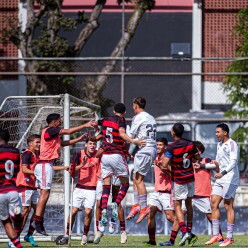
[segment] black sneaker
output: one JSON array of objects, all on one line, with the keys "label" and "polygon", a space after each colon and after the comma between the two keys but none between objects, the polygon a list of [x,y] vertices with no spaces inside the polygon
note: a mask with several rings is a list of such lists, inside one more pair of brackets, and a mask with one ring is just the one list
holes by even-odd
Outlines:
[{"label": "black sneaker", "polygon": [[149,239],[149,241],[144,243],[144,246],[156,246],[156,242],[154,241],[150,241]]},{"label": "black sneaker", "polygon": [[48,236],[48,234],[47,234],[43,224],[43,222],[39,221],[35,221],[35,230],[39,233],[43,235]]},{"label": "black sneaker", "polygon": [[167,241],[158,243],[161,245],[159,246],[174,246],[174,244],[169,240]]},{"label": "black sneaker", "polygon": [[193,246],[196,241],[198,240],[198,238],[195,234],[191,233],[189,235],[188,242],[189,246]]}]

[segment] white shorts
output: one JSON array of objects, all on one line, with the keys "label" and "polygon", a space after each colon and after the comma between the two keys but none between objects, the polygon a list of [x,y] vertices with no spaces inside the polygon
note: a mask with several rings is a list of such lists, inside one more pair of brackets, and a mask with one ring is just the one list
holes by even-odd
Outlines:
[{"label": "white shorts", "polygon": [[3,221],[8,219],[10,217],[8,216],[13,216],[17,215],[21,213],[21,207],[22,209],[21,203],[18,192],[16,191],[11,191],[11,192],[0,194],[0,220],[2,220]]},{"label": "white shorts", "polygon": [[19,192],[19,196],[22,203],[22,206],[26,206],[37,205],[39,197],[39,192],[36,190],[25,190],[21,192]]},{"label": "white shorts", "polygon": [[172,198],[172,194],[167,193],[153,192],[150,196],[148,201],[148,205],[156,206],[158,210],[158,211],[162,212],[162,210],[174,210],[174,204]]},{"label": "white shorts", "polygon": [[216,195],[220,196],[225,199],[235,198],[235,194],[238,187],[238,185],[231,184],[225,183],[227,184],[221,184],[217,182],[215,182],[212,188],[212,192],[211,195]]},{"label": "white shorts", "polygon": [[201,198],[193,198],[192,201],[192,206],[197,208],[197,209],[203,213],[207,214],[208,213],[212,213],[210,202],[210,198],[208,197],[203,197]]},{"label": "white shorts", "polygon": [[96,200],[101,200],[103,188],[103,180],[102,179],[98,179],[98,181],[96,189]]},{"label": "white shorts", "polygon": [[102,178],[104,179],[112,175],[114,175],[117,177],[129,177],[129,171],[126,160],[122,155],[118,154],[103,154],[102,157],[101,161],[102,165]]},{"label": "white shorts", "polygon": [[135,154],[134,161],[134,173],[138,172],[140,174],[144,176],[147,174],[156,157],[156,147],[145,147],[141,149]]},{"label": "white shorts", "polygon": [[40,188],[41,189],[51,189],[52,183],[53,178],[54,174],[53,164],[51,163],[39,163],[35,166],[34,173],[34,174],[36,178],[36,186]]},{"label": "white shorts", "polygon": [[187,184],[181,185],[174,182],[173,181],[172,188],[173,186],[172,192],[173,200],[184,200],[188,198],[189,197],[193,197],[194,195],[194,182],[189,183]]},{"label": "white shorts", "polygon": [[84,207],[84,208],[88,208],[93,209],[93,208],[95,204],[96,198],[96,190],[91,190],[85,189],[75,188],[73,194],[73,202],[72,206],[76,208],[81,209]]},{"label": "white shorts", "polygon": [[113,185],[120,187],[121,186],[121,182],[119,178],[115,176],[112,176],[111,183]]}]

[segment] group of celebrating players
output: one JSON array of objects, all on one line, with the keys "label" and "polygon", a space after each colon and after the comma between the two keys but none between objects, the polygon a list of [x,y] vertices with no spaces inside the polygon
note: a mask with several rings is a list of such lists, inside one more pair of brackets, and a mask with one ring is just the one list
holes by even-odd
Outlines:
[{"label": "group of celebrating players", "polygon": [[[193,206],[197,207],[201,212],[205,213],[212,226],[213,234],[210,239],[204,245],[210,245],[219,242],[219,246],[228,246],[234,242],[233,231],[235,215],[233,205],[236,190],[239,184],[239,173],[237,161],[238,149],[236,142],[229,137],[229,127],[224,123],[218,124],[216,128],[216,134],[218,141],[216,159],[202,158],[205,148],[201,141],[191,141],[183,138],[184,126],[180,123],[175,123],[172,127],[171,132],[174,142],[169,144],[166,138],[156,138],[156,121],[151,115],[145,112],[146,100],[140,96],[133,100],[133,108],[135,115],[129,130],[126,125],[124,116],[126,112],[125,104],[117,103],[114,107],[114,115],[96,121],[92,120],[83,125],[66,129],[60,128],[61,118],[59,114],[49,114],[46,120],[48,125],[42,130],[41,135],[32,135],[28,137],[27,142],[28,148],[22,151],[21,156],[19,150],[9,145],[9,134],[7,130],[0,130],[0,217],[10,242],[7,246],[21,248],[20,235],[26,223],[30,210],[35,210],[29,222],[28,232],[23,239],[34,246],[38,246],[33,237],[34,230],[43,235],[47,235],[44,225],[44,216],[46,205],[49,197],[55,170],[67,170],[73,176],[78,171],[78,180],[73,192],[71,216],[68,217],[67,230],[65,235],[61,235],[56,239],[56,243],[63,245],[67,243],[78,211],[84,208],[84,225],[81,245],[86,245],[88,241],[88,233],[92,218],[92,212],[95,206],[95,222],[96,230],[94,240],[95,245],[99,243],[107,225],[110,233],[114,233],[117,219],[119,219],[122,245],[127,242],[127,234],[124,220],[129,220],[138,215],[136,223],[141,223],[147,216],[149,241],[143,245],[150,246],[156,246],[156,225],[155,216],[157,211],[165,213],[167,220],[173,223],[170,240],[160,243],[160,246],[174,246],[175,241],[178,231],[182,233],[179,246],[184,246],[187,242],[191,246],[198,240],[197,236],[192,233],[193,215]],[[86,144],[84,149],[78,152],[71,166],[59,166],[55,164],[59,157],[59,151],[61,146],[71,145],[84,140]],[[129,188],[129,171],[127,163],[127,158],[134,159],[133,187],[134,203],[126,219],[121,203]],[[153,164],[155,175],[155,190],[148,199],[144,179]],[[227,213],[227,235],[224,240],[220,227],[220,213],[219,206],[222,199]],[[60,136],[66,134],[72,134],[91,127],[97,132],[101,128],[100,133],[94,136],[87,132],[77,138],[67,141],[62,141]],[[137,145],[139,149],[133,158],[128,151],[128,143]],[[110,195],[112,196],[111,211],[111,219],[107,215],[107,209]],[[215,181],[211,186],[211,171],[215,171],[214,175]],[[101,147],[97,150],[97,143],[102,140]]]}]

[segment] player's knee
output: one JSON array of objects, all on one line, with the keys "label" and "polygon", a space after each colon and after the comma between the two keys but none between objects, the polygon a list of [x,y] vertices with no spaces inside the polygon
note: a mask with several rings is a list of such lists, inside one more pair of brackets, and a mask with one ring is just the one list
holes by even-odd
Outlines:
[{"label": "player's knee", "polygon": [[173,223],[174,221],[174,216],[170,214],[166,213],[166,218],[169,222]]},{"label": "player's knee", "polygon": [[88,209],[90,208],[86,209],[85,210],[85,216],[89,217],[88,218],[92,216],[92,209]]}]

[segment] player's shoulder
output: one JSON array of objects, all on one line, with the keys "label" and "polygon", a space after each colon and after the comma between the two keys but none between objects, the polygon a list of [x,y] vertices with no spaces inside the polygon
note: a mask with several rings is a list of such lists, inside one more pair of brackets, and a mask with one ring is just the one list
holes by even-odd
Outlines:
[{"label": "player's shoulder", "polygon": [[236,142],[232,139],[231,138],[228,140],[228,144],[230,148],[232,151],[236,150],[238,146]]},{"label": "player's shoulder", "polygon": [[8,144],[3,144],[5,145],[0,145],[0,152],[5,153],[3,152],[11,153],[15,153],[20,154],[20,153],[19,149],[12,146]]}]

